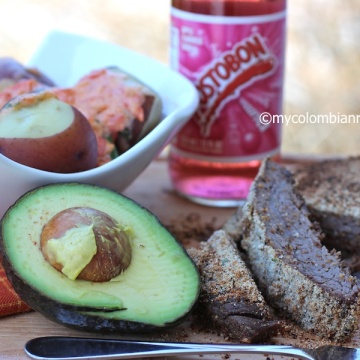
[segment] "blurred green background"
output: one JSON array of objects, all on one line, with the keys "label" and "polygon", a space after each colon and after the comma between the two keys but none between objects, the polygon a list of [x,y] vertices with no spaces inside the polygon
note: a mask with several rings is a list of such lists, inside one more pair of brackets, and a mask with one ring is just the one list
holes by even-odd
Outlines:
[{"label": "blurred green background", "polygon": [[[288,23],[284,103],[284,113],[288,115],[323,114],[360,115],[360,0],[289,0],[288,5]],[[76,0],[0,0],[0,56],[12,56],[24,63],[28,60],[47,32],[53,29],[58,29],[82,34],[113,42],[147,55],[168,64],[170,0]],[[358,124],[291,124],[283,127],[283,153],[352,155],[360,153],[360,120]]]}]

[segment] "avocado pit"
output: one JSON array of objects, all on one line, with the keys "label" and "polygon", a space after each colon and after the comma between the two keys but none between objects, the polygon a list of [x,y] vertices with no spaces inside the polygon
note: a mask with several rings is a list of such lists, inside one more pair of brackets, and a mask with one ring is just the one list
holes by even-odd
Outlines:
[{"label": "avocado pit", "polygon": [[121,226],[111,217],[105,213],[96,209],[88,207],[73,207],[61,211],[51,218],[47,224],[43,227],[40,240],[41,250],[45,259],[55,268],[72,280],[78,279],[97,282],[103,282],[108,281],[122,272],[130,265],[132,252],[130,242],[127,234]]}]

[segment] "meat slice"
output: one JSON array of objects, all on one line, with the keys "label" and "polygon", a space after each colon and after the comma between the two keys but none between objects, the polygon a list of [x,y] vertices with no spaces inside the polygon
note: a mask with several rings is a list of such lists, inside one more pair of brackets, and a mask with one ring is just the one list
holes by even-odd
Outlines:
[{"label": "meat slice", "polygon": [[201,287],[197,313],[227,337],[240,342],[251,343],[262,341],[269,338],[281,328],[281,322],[271,319],[269,309],[251,276],[250,272],[241,258],[238,249],[230,236],[224,230],[217,230],[206,242],[202,242],[199,249],[190,248],[188,252],[198,267],[201,278]]},{"label": "meat slice", "polygon": [[329,252],[321,243],[322,234],[317,224],[310,221],[309,217],[310,213],[301,195],[294,190],[294,180],[292,174],[282,166],[270,160],[265,160],[262,165],[251,189],[248,200],[243,209],[242,227],[243,237],[241,244],[246,251],[252,272],[261,290],[269,304],[278,309],[306,330],[311,330],[322,337],[337,341],[342,341],[349,337],[357,327],[358,307],[357,303],[359,290],[355,278],[351,276],[349,270],[343,267],[339,258],[339,254],[334,251]]},{"label": "meat slice", "polygon": [[320,224],[322,229],[326,235],[326,245],[350,254],[356,253],[360,254],[360,157],[351,157],[349,158],[322,161],[299,167],[294,172],[297,188],[303,197],[311,213]]}]

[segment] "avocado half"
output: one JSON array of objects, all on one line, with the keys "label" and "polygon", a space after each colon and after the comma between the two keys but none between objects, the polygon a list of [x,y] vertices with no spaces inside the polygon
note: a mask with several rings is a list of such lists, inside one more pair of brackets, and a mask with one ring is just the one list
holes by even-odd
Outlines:
[{"label": "avocado half", "polygon": [[[6,213],[1,221],[0,244],[3,265],[9,280],[20,297],[32,308],[51,320],[67,326],[87,331],[144,332],[164,328],[178,324],[191,310],[198,298],[200,283],[199,275],[196,267],[182,246],[161,224],[153,214],[132,200],[114,191],[96,186],[77,183],[62,183],[39,187],[23,195]],[[43,227],[59,212],[73,207],[83,207],[92,208],[106,213],[118,222],[128,232],[132,251],[130,266],[109,281],[97,282],[76,279],[71,280],[45,260],[41,250],[40,239]]]}]

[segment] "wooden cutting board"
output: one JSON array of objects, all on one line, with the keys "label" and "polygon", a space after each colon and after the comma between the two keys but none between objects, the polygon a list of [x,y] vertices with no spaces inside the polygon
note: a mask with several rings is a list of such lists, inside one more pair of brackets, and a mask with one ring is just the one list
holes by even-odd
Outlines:
[{"label": "wooden cutting board", "polygon": [[[164,160],[158,160],[153,162],[133,184],[126,190],[125,194],[153,212],[165,226],[173,227],[181,222],[185,225],[196,226],[201,234],[201,230],[213,227],[219,227],[232,215],[235,210],[230,208],[217,208],[205,207],[191,203],[175,194],[172,190]],[[216,334],[216,331],[208,331],[200,330],[186,322],[180,326],[165,333],[142,337],[96,334],[73,330],[51,322],[38,313],[28,313],[5,317],[0,319],[0,360],[15,360],[28,359],[23,350],[24,344],[32,338],[42,336],[70,336],[139,339],[200,342],[225,342],[225,340]],[[286,359],[282,356],[267,358],[263,355],[223,355],[214,356],[187,356],[186,359],[206,359],[210,358],[219,359],[260,359]],[[293,338],[283,338],[279,337],[272,339],[273,343],[312,346],[317,344],[316,340],[305,334],[301,334],[301,339]],[[351,341],[345,345],[352,346],[360,346],[360,333],[358,329]]]}]

